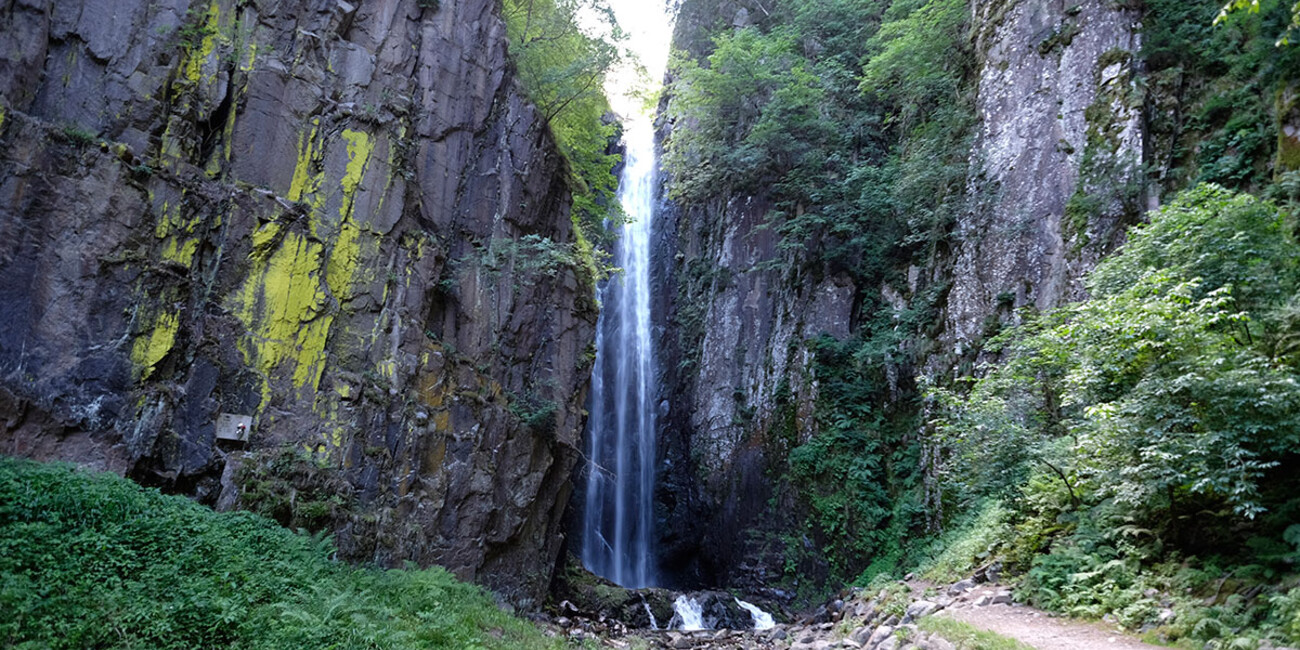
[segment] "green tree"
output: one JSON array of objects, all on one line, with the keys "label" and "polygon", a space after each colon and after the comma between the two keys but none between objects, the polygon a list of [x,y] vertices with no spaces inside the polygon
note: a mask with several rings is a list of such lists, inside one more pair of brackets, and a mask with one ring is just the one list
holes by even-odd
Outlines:
[{"label": "green tree", "polygon": [[[1217,25],[1228,19],[1231,14],[1242,12],[1259,13],[1261,4],[1260,0],[1229,0],[1221,9],[1214,22]],[[1292,36],[1300,27],[1300,2],[1296,2],[1291,9],[1291,20],[1289,24],[1276,41],[1276,46],[1280,47],[1290,45]]]},{"label": "green tree", "polygon": [[[573,218],[586,251],[591,252],[590,244],[609,244],[610,233],[604,228],[607,220],[619,221],[621,213],[617,199],[617,179],[613,174],[620,157],[612,152],[611,144],[619,132],[603,89],[608,75],[629,57],[622,46],[624,35],[604,0],[505,0],[504,7],[511,53],[526,91],[539,108],[569,166],[574,198]],[[581,15],[597,16],[599,25],[592,30],[582,28]]]},{"label": "green tree", "polygon": [[[978,478],[953,483],[971,497],[1013,487],[1033,472],[1060,479],[1074,498],[1094,505],[1106,499],[1142,518],[1164,517],[1185,503],[1229,506],[1239,517],[1252,518],[1271,506],[1260,493],[1265,472],[1289,455],[1300,441],[1300,368],[1276,354],[1277,346],[1261,333],[1282,328],[1300,280],[1300,248],[1284,227],[1275,206],[1206,184],[1187,191],[1151,217],[1151,223],[1133,228],[1127,245],[1088,276],[1092,299],[1065,307],[1002,334],[991,349],[1005,354],[1005,362],[990,366],[966,396],[935,390],[948,407],[941,425],[956,452],[955,467]],[[980,471],[990,456],[1007,453],[1007,444],[1030,450],[1028,461],[1008,477]]]}]

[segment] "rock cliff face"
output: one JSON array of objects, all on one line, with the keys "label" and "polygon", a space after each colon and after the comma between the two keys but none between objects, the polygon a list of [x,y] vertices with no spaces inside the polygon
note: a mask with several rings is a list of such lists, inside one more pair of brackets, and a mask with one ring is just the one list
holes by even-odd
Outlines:
[{"label": "rock cliff face", "polygon": [[[658,303],[651,307],[662,333],[659,343],[665,416],[660,434],[662,463],[657,487],[660,564],[670,582],[687,586],[734,585],[757,589],[778,575],[764,575],[763,537],[757,533],[781,525],[771,519],[773,499],[783,498],[776,480],[788,451],[816,434],[813,410],[819,392],[809,341],[823,334],[842,339],[851,335],[858,288],[851,279],[779,248],[780,235],[766,226],[771,205],[764,196],[718,196],[707,204],[684,207],[664,198],[658,218],[653,250]],[[742,28],[750,24],[751,3],[732,0],[693,0],[681,3],[673,46],[700,58],[709,54],[710,35],[720,30]],[[661,139],[671,137],[674,125],[662,124]]]},{"label": "rock cliff face", "polygon": [[[1008,0],[972,3],[972,27],[978,53],[977,116],[965,211],[952,231],[951,251],[934,257],[929,268],[906,268],[907,287],[856,286],[850,278],[781,251],[774,231],[761,227],[770,207],[762,196],[718,196],[710,205],[665,208],[658,245],[665,318],[662,348],[668,416],[662,444],[667,463],[660,482],[663,564],[688,580],[732,584],[780,576],[782,557],[760,558],[762,531],[800,536],[799,530],[782,530],[781,516],[797,505],[782,501],[787,491],[774,483],[790,449],[815,436],[818,381],[809,339],[825,334],[843,340],[859,333],[862,305],[869,300],[902,314],[913,301],[937,299],[936,340],[903,344],[931,351],[920,360],[931,374],[947,373],[969,357],[990,329],[1014,318],[1014,309],[1029,305],[1045,309],[1081,295],[1080,279],[1102,255],[1113,249],[1148,202],[1139,172],[1144,150],[1143,97],[1136,84],[1137,12],[1105,1]],[[767,11],[752,3],[723,0],[684,1],[675,37],[677,46],[701,58],[709,49],[708,33],[742,25]],[[887,367],[890,395],[910,380],[911,367]]]},{"label": "rock cliff face", "polygon": [[[764,523],[761,519],[776,491],[770,472],[785,451],[808,440],[816,431],[811,412],[818,394],[808,341],[823,334],[842,339],[850,335],[856,288],[847,277],[801,268],[776,249],[779,235],[763,226],[769,206],[755,197],[737,197],[728,202],[683,210],[669,204],[659,218],[655,253],[662,276],[655,285],[666,287],[654,312],[665,316],[661,353],[667,418],[660,439],[667,461],[659,479],[662,564],[671,576],[686,583],[729,583],[745,555],[753,551],[748,533]],[[773,261],[790,264],[783,268],[765,268]],[[785,427],[780,435],[775,431],[778,419]]]},{"label": "rock cliff face", "polygon": [[1079,279],[1122,240],[1125,227],[1148,207],[1140,173],[1144,145],[1143,96],[1136,85],[1135,62],[1140,48],[1137,11],[1100,0],[1075,3],[1052,0],[1010,0],[976,3],[973,16],[977,47],[983,54],[978,76],[978,132],[972,153],[967,212],[956,226],[957,251],[954,267],[946,273],[953,284],[947,300],[946,338],[958,358],[968,351],[997,320],[1026,305],[1044,310],[1082,296]]},{"label": "rock cliff face", "polygon": [[[566,172],[543,122],[509,71],[504,27],[491,0],[241,0],[87,1],[20,0],[0,6],[0,277],[0,451],[105,467],[220,506],[257,509],[292,525],[334,531],[343,556],[382,564],[439,563],[523,602],[544,592],[562,539],[559,522],[579,444],[595,314],[591,281],[574,260]],[[248,442],[226,441],[247,421]]]}]

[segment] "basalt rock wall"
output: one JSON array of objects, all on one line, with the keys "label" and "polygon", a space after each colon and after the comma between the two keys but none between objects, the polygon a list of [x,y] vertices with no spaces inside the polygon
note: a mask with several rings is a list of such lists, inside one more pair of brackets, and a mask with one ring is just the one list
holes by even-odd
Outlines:
[{"label": "basalt rock wall", "polygon": [[[767,219],[772,206],[763,195],[719,195],[704,203],[683,207],[666,202],[657,243],[664,319],[661,353],[668,418],[660,440],[665,460],[659,483],[662,562],[688,578],[714,584],[749,586],[781,578],[785,561],[779,547],[761,541],[783,536],[813,543],[781,519],[799,505],[782,501],[790,491],[778,483],[790,450],[817,435],[818,384],[811,340],[823,334],[843,340],[861,333],[864,304],[882,305],[899,315],[921,300],[932,301],[936,320],[925,341],[905,340],[896,357],[918,356],[915,365],[886,367],[891,396],[918,371],[936,375],[970,371],[984,336],[1015,319],[1019,307],[1049,308],[1082,296],[1081,277],[1123,240],[1125,230],[1152,202],[1139,172],[1144,154],[1143,94],[1139,84],[1140,13],[1132,7],[1104,1],[1009,0],[971,3],[970,38],[979,57],[971,84],[977,113],[963,208],[940,253],[899,272],[899,286],[858,286],[848,277],[801,255],[783,250]],[[686,0],[674,35],[677,47],[701,59],[709,53],[709,34],[774,20],[767,4],[733,0]],[[690,125],[665,125],[664,138]]]},{"label": "basalt rock wall", "polygon": [[[792,263],[786,268],[767,268],[762,263],[785,259],[777,249],[778,235],[764,227],[768,205],[755,197],[738,197],[728,201],[684,210],[669,203],[659,217],[655,246],[657,285],[666,287],[652,311],[665,317],[660,349],[666,417],[660,435],[663,456],[658,485],[661,562],[671,578],[687,584],[733,584],[742,579],[740,564],[763,550],[756,530],[779,523],[764,519],[778,490],[772,479],[787,451],[816,434],[813,410],[818,390],[809,340],[824,335],[843,339],[850,335],[856,288],[849,278]],[[753,576],[753,587],[777,576]],[[752,565],[760,574],[768,568]]]},{"label": "basalt rock wall", "polygon": [[492,0],[161,0],[81,1],[19,0],[0,6],[0,356],[0,452],[102,467],[223,507],[253,508],[291,525],[333,532],[344,557],[386,565],[438,563],[524,603],[544,593],[562,538],[559,520],[578,453],[596,309],[591,280],[574,259],[567,173],[540,114],[525,98],[507,60],[505,27]]},{"label": "basalt rock wall", "polygon": [[947,297],[944,341],[952,354],[937,355],[935,370],[969,353],[998,322],[1011,319],[1014,310],[1028,306],[1043,310],[1083,297],[1082,278],[1102,256],[1121,243],[1126,229],[1154,202],[1140,176],[1145,147],[1143,111],[1145,95],[1139,88],[1140,13],[1130,6],[1098,0],[1077,3],[1052,0],[1011,0],[972,4],[972,31],[981,60],[978,73],[976,106],[978,122],[968,185],[967,208],[955,227],[956,254],[951,268],[935,268],[952,287]]}]

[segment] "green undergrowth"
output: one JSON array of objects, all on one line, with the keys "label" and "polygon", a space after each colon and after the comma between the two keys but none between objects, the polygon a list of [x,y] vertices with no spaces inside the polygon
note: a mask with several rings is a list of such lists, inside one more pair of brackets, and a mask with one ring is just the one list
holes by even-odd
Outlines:
[{"label": "green undergrowth", "polygon": [[938,635],[954,644],[960,650],[1032,650],[1032,646],[1027,645],[1016,640],[985,630],[980,629],[967,623],[943,616],[929,616],[918,620],[917,625],[923,631]]},{"label": "green undergrowth", "polygon": [[967,578],[980,564],[991,562],[999,546],[1007,540],[1011,532],[1008,522],[1010,511],[999,502],[991,501],[983,504],[957,527],[933,540],[932,545],[936,552],[920,564],[918,568],[923,578],[936,584],[947,584]]},{"label": "green undergrowth", "polygon": [[[1096,515],[1085,511],[1050,522],[1000,502],[990,501],[934,544],[941,551],[917,568],[922,577],[941,585],[972,575],[978,568],[997,561],[1005,564],[1003,582],[1015,588],[1016,600],[1081,619],[1106,619],[1131,632],[1140,632],[1148,642],[1197,649],[1259,648],[1264,641],[1292,646],[1300,642],[1300,580],[1285,557],[1267,555],[1250,560],[1225,548],[1225,555],[1189,556],[1174,552],[1162,558],[1147,556],[1131,539],[1135,530],[1102,530],[1073,523]],[[1243,550],[1270,547],[1269,540],[1254,535],[1244,540]],[[921,627],[955,641],[941,630],[925,627],[935,616],[920,620]],[[1049,540],[1050,550],[1043,553],[1044,539]]]},{"label": "green undergrowth", "polygon": [[487,648],[564,648],[563,642],[544,638],[537,628],[500,610],[482,589],[458,581],[443,568],[390,570],[352,567],[335,561],[330,539],[291,532],[264,517],[246,512],[218,513],[180,497],[163,495],[113,475],[83,471],[69,466],[0,457],[0,646],[16,648]]},{"label": "green undergrowth", "polygon": [[1016,584],[1018,598],[1039,607],[1085,618],[1106,618],[1162,641],[1200,648],[1254,648],[1263,640],[1288,645],[1300,644],[1300,494],[1295,473],[1300,432],[1300,248],[1286,207],[1207,183],[1182,192],[1130,231],[1127,244],[1088,275],[1089,299],[1040,314],[1028,312],[987,345],[1002,355],[963,387],[930,389],[939,407],[933,423],[948,451],[939,468],[946,508],[958,522],[929,572],[948,580],[998,557]]}]

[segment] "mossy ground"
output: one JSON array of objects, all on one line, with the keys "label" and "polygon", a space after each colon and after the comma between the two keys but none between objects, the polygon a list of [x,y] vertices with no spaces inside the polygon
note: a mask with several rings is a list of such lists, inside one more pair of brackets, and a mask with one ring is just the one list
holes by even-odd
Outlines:
[{"label": "mossy ground", "polygon": [[979,629],[969,624],[949,618],[933,616],[920,619],[917,625],[924,631],[934,633],[950,641],[961,650],[1032,650],[1031,646],[989,631]]}]

